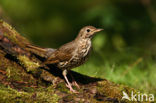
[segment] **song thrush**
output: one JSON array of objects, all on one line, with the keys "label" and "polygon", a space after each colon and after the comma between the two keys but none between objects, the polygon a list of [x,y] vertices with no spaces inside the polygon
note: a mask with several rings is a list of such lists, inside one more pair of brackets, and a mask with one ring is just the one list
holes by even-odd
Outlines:
[{"label": "song thrush", "polygon": [[[92,26],[86,26],[81,29],[77,37],[72,41],[63,45],[57,49],[52,52],[51,54],[43,64],[45,65],[49,64],[53,64],[60,69],[64,70],[63,71],[62,73],[64,77],[66,82],[67,82],[67,86],[72,92],[76,92],[72,87],[66,75],[67,75],[67,71],[68,71],[73,68],[79,66],[84,63],[87,59],[90,51],[91,49],[92,44],[91,40],[95,33],[96,33],[103,30],[104,29],[98,29]],[[32,48],[37,49],[39,48],[37,47],[29,46]],[[75,85],[78,87],[79,87],[77,83],[75,81]]]}]

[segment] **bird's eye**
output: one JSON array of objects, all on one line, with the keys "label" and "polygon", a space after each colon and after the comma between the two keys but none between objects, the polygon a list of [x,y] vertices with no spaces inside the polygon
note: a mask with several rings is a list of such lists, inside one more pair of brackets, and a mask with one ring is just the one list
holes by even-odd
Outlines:
[{"label": "bird's eye", "polygon": [[87,32],[90,32],[90,29],[87,29]]}]

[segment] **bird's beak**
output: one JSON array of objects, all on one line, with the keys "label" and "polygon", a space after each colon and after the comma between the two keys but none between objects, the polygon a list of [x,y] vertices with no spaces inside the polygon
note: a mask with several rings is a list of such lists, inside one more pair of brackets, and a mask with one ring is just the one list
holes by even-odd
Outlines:
[{"label": "bird's beak", "polygon": [[94,29],[94,33],[99,32],[105,30],[100,28],[95,30]]}]

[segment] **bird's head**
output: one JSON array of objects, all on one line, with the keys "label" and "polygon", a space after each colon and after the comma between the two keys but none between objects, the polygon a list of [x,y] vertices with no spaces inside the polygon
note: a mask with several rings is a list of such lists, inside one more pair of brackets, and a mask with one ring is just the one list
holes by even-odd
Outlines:
[{"label": "bird's head", "polygon": [[77,38],[85,39],[90,38],[92,38],[94,34],[96,34],[98,32],[102,31],[104,29],[99,29],[92,26],[86,26],[82,28],[79,33]]}]

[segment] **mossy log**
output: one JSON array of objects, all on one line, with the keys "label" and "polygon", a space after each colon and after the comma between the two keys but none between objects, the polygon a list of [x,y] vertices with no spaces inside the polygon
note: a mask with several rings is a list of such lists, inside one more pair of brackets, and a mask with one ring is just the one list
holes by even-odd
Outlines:
[{"label": "mossy log", "polygon": [[[0,23],[0,99],[1,103],[17,103],[21,102],[32,103],[36,102],[39,103],[58,103],[56,102],[62,103],[66,102],[71,103],[108,103],[128,103],[128,100],[122,100],[122,92],[125,91],[128,93],[135,90],[126,86],[116,84],[107,80],[89,77],[72,71],[71,72],[75,78],[76,81],[80,84],[80,88],[79,93],[75,94],[70,92],[66,86],[62,75],[62,71],[52,65],[49,65],[45,68],[40,68],[40,66],[45,59],[47,58],[47,54],[51,53],[51,49],[45,48],[45,52],[35,51],[28,48],[27,49],[27,45],[32,45],[27,39],[22,36],[17,32],[8,24],[1,20]],[[70,76],[67,77],[70,79]],[[78,88],[73,88],[76,89]]]}]

